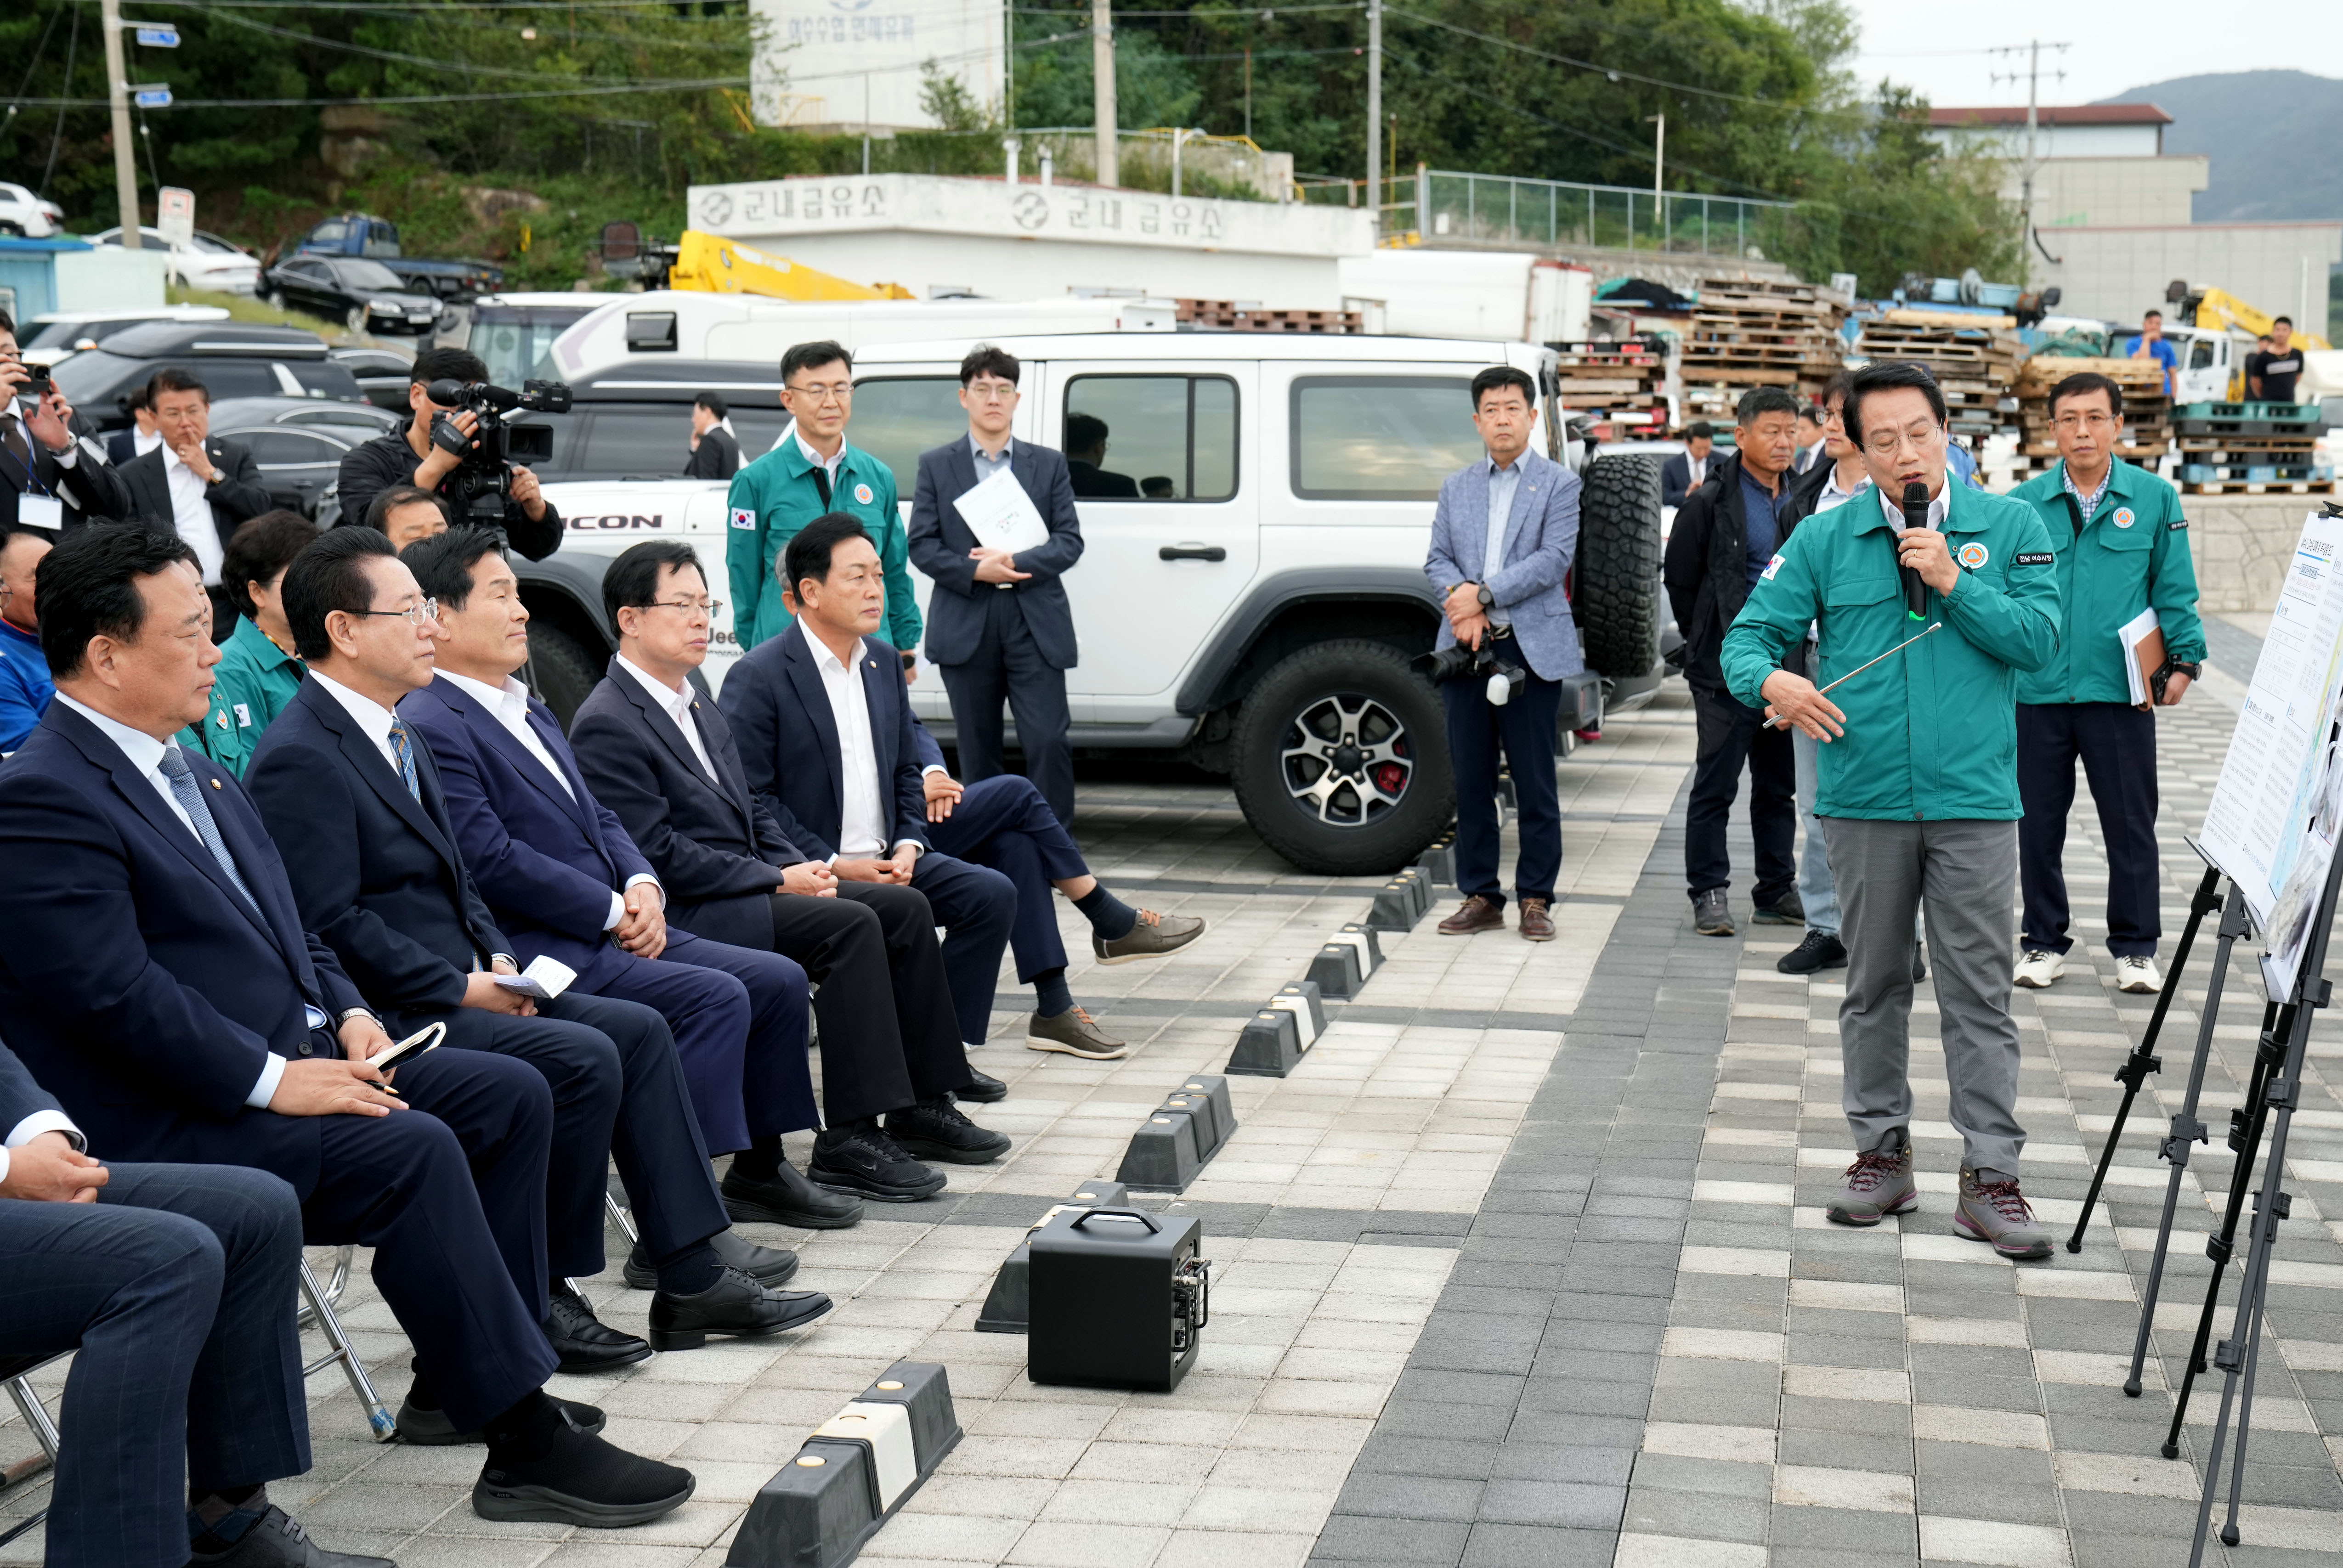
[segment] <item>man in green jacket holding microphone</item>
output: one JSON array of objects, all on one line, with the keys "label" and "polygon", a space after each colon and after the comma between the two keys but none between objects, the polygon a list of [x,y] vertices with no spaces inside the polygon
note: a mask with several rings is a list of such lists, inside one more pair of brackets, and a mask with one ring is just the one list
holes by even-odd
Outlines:
[{"label": "man in green jacket holding microphone", "polygon": [[2165,480],[2114,457],[2122,432],[2122,391],[2104,375],[2078,372],[2051,388],[2049,406],[2061,462],[2012,493],[2036,509],[2050,535],[2064,618],[2060,648],[2044,667],[2021,676],[2017,688],[2018,777],[2027,810],[2019,833],[2024,917],[2016,984],[2044,989],[2059,978],[2071,943],[2062,857],[2078,757],[2088,776],[2107,853],[2107,944],[2120,990],[2150,994],[2161,989],[2154,957],[2160,936],[2160,866],[2155,827],[2159,804],[2153,708],[2135,706],[2119,632],[2145,610],[2156,611],[2167,656],[2160,668],[2148,670],[2151,705],[2177,704],[2200,669],[2206,648],[2180,497]]},{"label": "man in green jacket holding microphone", "polygon": [[[1840,897],[1848,969],[1840,1021],[1845,1070],[1843,1101],[1858,1154],[1827,1211],[1832,1221],[1864,1227],[1916,1207],[1908,1063],[1916,910],[1925,904],[1950,1091],[1948,1118],[1964,1142],[1955,1229],[2014,1258],[2044,1258],[2051,1247],[2017,1186],[2024,1131],[2015,1117],[2020,1044],[2008,1008],[2013,979],[2011,922],[2020,809],[2014,713],[2017,672],[2043,668],[2060,647],[2056,558],[2041,519],[2025,504],[1946,483],[1946,407],[1932,376],[1920,365],[1884,362],[1854,376],[1842,418],[1877,489],[1805,522],[1768,565],[1723,642],[1722,668],[1732,693],[1821,741],[1816,807]],[[1814,680],[1780,668],[1813,622],[1820,627]],[[1913,527],[1899,503],[1915,485],[1926,500]]]}]

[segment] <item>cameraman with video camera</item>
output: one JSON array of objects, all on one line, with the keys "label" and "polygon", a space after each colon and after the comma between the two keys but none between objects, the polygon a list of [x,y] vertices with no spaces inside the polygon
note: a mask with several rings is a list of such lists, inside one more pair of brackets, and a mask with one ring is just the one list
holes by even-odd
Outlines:
[{"label": "cameraman with video camera", "polygon": [[362,524],[375,498],[387,487],[410,485],[441,497],[457,522],[501,528],[510,547],[530,560],[541,560],[558,548],[565,528],[558,510],[544,498],[534,473],[518,462],[499,461],[483,444],[512,434],[486,410],[510,408],[567,410],[567,388],[539,390],[540,383],[518,395],[486,386],[488,371],[480,357],[460,349],[438,348],[418,354],[410,371],[409,403],[413,417],[407,429],[388,433],[348,451],[339,467],[338,493],[343,525]]},{"label": "cameraman with video camera", "polygon": [[1480,371],[1470,385],[1474,423],[1487,455],[1443,481],[1425,571],[1445,614],[1433,658],[1444,701],[1457,805],[1456,877],[1464,902],[1438,930],[1456,936],[1504,928],[1504,895],[1499,878],[1500,829],[1495,800],[1498,751],[1502,744],[1516,789],[1521,839],[1515,882],[1520,935],[1530,941],[1553,940],[1550,910],[1563,848],[1555,759],[1562,679],[1584,668],[1565,582],[1577,544],[1580,482],[1576,476],[1532,448],[1537,392],[1528,374],[1502,365]]}]

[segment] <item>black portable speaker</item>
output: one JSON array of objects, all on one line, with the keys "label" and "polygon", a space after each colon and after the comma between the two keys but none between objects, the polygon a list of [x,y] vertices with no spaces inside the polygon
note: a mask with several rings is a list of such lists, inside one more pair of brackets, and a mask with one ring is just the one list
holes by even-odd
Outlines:
[{"label": "black portable speaker", "polygon": [[1085,1208],[1058,1214],[1030,1238],[1029,1377],[1036,1382],[1165,1392],[1176,1388],[1193,1362],[1209,1313],[1209,1261],[1201,1256],[1201,1224],[1194,1217],[1154,1216],[1131,1209]]}]

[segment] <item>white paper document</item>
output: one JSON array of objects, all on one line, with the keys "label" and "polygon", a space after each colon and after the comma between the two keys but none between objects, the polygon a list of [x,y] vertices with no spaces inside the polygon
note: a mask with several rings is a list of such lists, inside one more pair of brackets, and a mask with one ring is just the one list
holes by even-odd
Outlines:
[{"label": "white paper document", "polygon": [[1014,553],[1039,548],[1050,539],[1049,528],[1010,467],[1003,467],[955,500],[956,508],[983,548]]},{"label": "white paper document", "polygon": [[558,998],[577,978],[577,971],[558,961],[541,954],[518,975],[494,974],[493,981],[504,989],[535,1000],[550,1000]]},{"label": "white paper document", "polygon": [[2117,630],[2116,636],[2123,651],[2124,663],[2128,681],[2130,703],[2136,707],[2149,703],[2150,697],[2135,649],[2149,633],[2161,629],[2156,609],[2149,608]]}]

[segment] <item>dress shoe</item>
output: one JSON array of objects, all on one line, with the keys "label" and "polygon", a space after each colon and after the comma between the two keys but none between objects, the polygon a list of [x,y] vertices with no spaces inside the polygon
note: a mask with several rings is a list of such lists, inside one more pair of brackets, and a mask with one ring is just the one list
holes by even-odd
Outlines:
[{"label": "dress shoe", "polygon": [[1465,935],[1485,930],[1504,929],[1503,905],[1501,901],[1478,893],[1466,897],[1455,912],[1439,923],[1437,930],[1443,935]]},{"label": "dress shoe", "polygon": [[1525,896],[1519,900],[1517,924],[1518,932],[1523,940],[1541,942],[1554,940],[1555,933],[1550,914],[1550,900]]},{"label": "dress shoe", "polygon": [[736,1163],[723,1180],[719,1192],[727,1212],[736,1223],[769,1223],[809,1230],[850,1228],[862,1218],[862,1204],[852,1198],[818,1185],[784,1161],[770,1179],[744,1175]]},{"label": "dress shoe", "polygon": [[1126,1042],[1103,1031],[1083,1008],[1077,1006],[1053,1016],[1036,1012],[1029,1017],[1026,1044],[1030,1050],[1062,1053],[1091,1060],[1119,1060],[1129,1052]]},{"label": "dress shoe", "polygon": [[737,1269],[726,1268],[715,1284],[702,1292],[688,1294],[662,1291],[656,1293],[649,1310],[650,1345],[662,1352],[702,1348],[709,1333],[753,1337],[802,1326],[822,1317],[833,1308],[830,1297],[819,1292],[772,1291]]},{"label": "dress shoe", "polygon": [[[781,1285],[796,1273],[799,1265],[797,1254],[789,1250],[760,1247],[729,1229],[707,1239],[721,1264],[738,1269],[769,1287]],[[635,1242],[622,1269],[626,1284],[637,1290],[657,1289],[657,1269],[641,1241]]]},{"label": "dress shoe", "polygon": [[487,1464],[473,1489],[472,1503],[478,1516],[497,1521],[558,1523],[594,1528],[617,1528],[649,1523],[674,1511],[690,1497],[697,1483],[690,1472],[636,1455],[566,1423],[558,1423],[543,1453],[526,1458],[491,1448]]},{"label": "dress shoe", "polygon": [[[484,1443],[486,1435],[478,1430],[458,1432],[443,1410],[417,1405],[412,1392],[397,1414],[397,1432],[401,1442],[417,1446],[446,1446]],[[598,1406],[548,1396],[573,1427],[588,1434],[601,1432],[607,1422],[607,1415]]]},{"label": "dress shoe", "polygon": [[307,1536],[304,1527],[273,1504],[226,1550],[216,1553],[191,1553],[189,1568],[397,1568],[392,1560],[368,1555],[337,1553],[324,1549]]},{"label": "dress shoe", "polygon": [[648,1359],[652,1351],[643,1340],[600,1323],[584,1298],[557,1284],[550,1295],[548,1314],[543,1328],[558,1358],[559,1372],[575,1374],[608,1372]]},{"label": "dress shoe", "polygon": [[949,1095],[920,1101],[915,1105],[889,1112],[885,1119],[886,1133],[900,1150],[917,1158],[968,1165],[989,1163],[998,1159],[1011,1148],[1011,1140],[1005,1135],[979,1127],[960,1111]]},{"label": "dress shoe", "polygon": [[1196,917],[1166,916],[1141,908],[1132,929],[1121,938],[1108,940],[1092,932],[1094,960],[1101,965],[1114,965],[1167,954],[1192,942],[1205,930],[1205,921]]},{"label": "dress shoe", "polygon": [[1009,1087],[1003,1081],[971,1068],[971,1081],[965,1086],[953,1091],[955,1098],[963,1102],[990,1103],[997,1102],[1006,1098]]},{"label": "dress shoe", "polygon": [[872,1121],[844,1127],[824,1129],[818,1136],[808,1172],[815,1181],[884,1202],[917,1202],[942,1191],[946,1178],[909,1156]]}]

